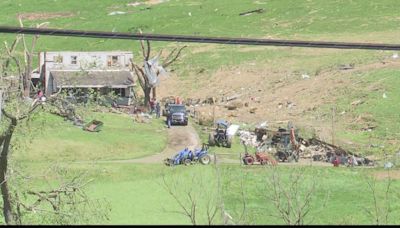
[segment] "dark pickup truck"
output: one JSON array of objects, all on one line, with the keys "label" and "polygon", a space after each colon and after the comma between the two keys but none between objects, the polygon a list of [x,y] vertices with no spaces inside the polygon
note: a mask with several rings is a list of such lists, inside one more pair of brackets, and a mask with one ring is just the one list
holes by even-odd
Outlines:
[{"label": "dark pickup truck", "polygon": [[169,104],[166,109],[167,119],[167,123],[169,118],[171,122],[171,125],[176,124],[187,125],[188,123],[188,116],[185,105],[181,104]]}]

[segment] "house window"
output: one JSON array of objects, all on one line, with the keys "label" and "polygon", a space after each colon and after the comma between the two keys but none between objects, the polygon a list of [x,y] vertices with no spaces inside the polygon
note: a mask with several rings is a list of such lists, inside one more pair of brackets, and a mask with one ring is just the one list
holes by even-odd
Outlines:
[{"label": "house window", "polygon": [[54,63],[63,63],[63,56],[59,55],[58,56],[54,56],[53,59]]},{"label": "house window", "polygon": [[119,64],[119,56],[108,56],[108,60],[107,62],[109,67],[112,66],[118,66]]},{"label": "house window", "polygon": [[123,88],[115,88],[117,89],[113,89],[114,94],[120,97],[125,97],[125,89]]},{"label": "house window", "polygon": [[71,56],[71,64],[76,65],[77,63],[77,56]]}]

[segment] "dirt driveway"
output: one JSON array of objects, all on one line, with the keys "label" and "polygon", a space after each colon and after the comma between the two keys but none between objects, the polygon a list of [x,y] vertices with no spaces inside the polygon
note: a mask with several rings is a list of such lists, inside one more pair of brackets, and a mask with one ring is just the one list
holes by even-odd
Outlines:
[{"label": "dirt driveway", "polygon": [[181,150],[187,147],[190,149],[199,148],[201,145],[199,137],[196,131],[190,123],[188,126],[172,126],[168,131],[168,142],[166,148],[161,152],[153,155],[135,159],[115,160],[91,161],[82,161],[77,163],[142,163],[149,164],[153,163],[153,164],[157,163],[162,164],[163,160],[168,157],[171,157]]}]

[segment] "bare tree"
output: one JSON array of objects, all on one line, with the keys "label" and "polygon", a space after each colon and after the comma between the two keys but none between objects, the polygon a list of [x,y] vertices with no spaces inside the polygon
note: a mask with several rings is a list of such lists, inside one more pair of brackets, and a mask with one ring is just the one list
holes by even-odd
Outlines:
[{"label": "bare tree", "polygon": [[[16,141],[13,137],[16,130],[28,125],[30,119],[35,112],[39,107],[43,107],[41,102],[32,102],[25,98],[30,94],[30,77],[33,48],[35,47],[37,36],[33,38],[32,49],[28,50],[25,43],[25,38],[18,35],[10,47],[5,41],[5,54],[0,55],[0,79],[0,85],[3,90],[3,101],[0,110],[3,117],[0,123],[0,184],[3,206],[2,205],[3,214],[6,224],[12,225],[17,224],[22,224],[23,211],[28,212],[33,212],[41,210],[39,206],[46,202],[53,208],[54,214],[58,216],[65,215],[62,208],[66,205],[78,205],[77,196],[82,196],[81,188],[85,185],[78,183],[76,178],[69,182],[65,182],[61,185],[53,189],[36,191],[30,190],[22,192],[31,198],[38,197],[34,203],[30,204],[25,203],[20,200],[20,195],[21,191],[10,189],[10,180],[15,176],[9,166],[9,157],[11,149],[18,147]],[[21,38],[24,42],[24,53],[25,61],[20,61],[20,56],[16,56],[16,50]],[[68,207],[69,212],[77,208]],[[81,200],[85,201],[86,197],[81,197]],[[67,200],[60,200],[65,198],[66,196]],[[62,194],[65,197],[61,198]]]},{"label": "bare tree", "polygon": [[[101,221],[110,219],[108,216],[110,209],[107,201],[91,200],[84,191],[86,185],[94,180],[87,177],[87,173],[79,173],[70,178],[65,178],[67,170],[56,166],[52,166],[47,170],[53,175],[52,183],[56,179],[58,183],[54,187],[47,179],[46,182],[48,187],[44,189],[38,190],[28,184],[38,177],[28,177],[18,172],[18,177],[25,180],[23,186],[17,186],[20,188],[15,193],[15,202],[17,217],[20,224],[29,224],[36,223],[41,224],[45,223],[56,224],[86,224],[94,220]],[[33,213],[39,216],[39,221],[32,221],[28,215]]]},{"label": "bare tree", "polygon": [[400,200],[400,196],[397,192],[392,189],[393,180],[391,177],[391,171],[388,169],[386,172],[386,179],[382,190],[379,187],[379,182],[377,178],[373,176],[369,173],[364,175],[364,179],[367,185],[371,195],[371,199],[372,205],[362,208],[367,213],[368,217],[372,219],[375,225],[385,225],[389,224],[390,215],[394,212],[395,208],[391,202],[397,202]]},{"label": "bare tree", "polygon": [[[142,39],[140,42],[143,58],[144,64],[135,63],[132,59],[131,61],[131,65],[137,77],[144,94],[144,104],[147,105],[150,100],[151,91],[153,90],[153,96],[155,99],[155,87],[153,87],[149,81],[148,75],[146,75],[145,66],[150,59],[151,49],[150,41],[146,39],[146,44]],[[173,63],[177,60],[180,55],[182,50],[188,46],[184,46],[182,47],[173,49],[164,60],[162,64],[161,63],[162,68],[166,69]],[[157,78],[161,71],[156,71]],[[159,54],[161,57],[162,50]],[[141,31],[138,32],[142,33]]]},{"label": "bare tree", "polygon": [[178,204],[180,210],[171,212],[180,214],[189,219],[192,225],[199,225],[203,224],[212,225],[216,224],[218,209],[215,187],[209,180],[204,180],[199,174],[191,174],[189,183],[185,183],[188,179],[180,177],[175,177],[167,178],[164,174],[162,185],[169,195],[173,197],[174,201]]},{"label": "bare tree", "polygon": [[[237,181],[239,181],[239,187],[238,191],[233,191],[233,189],[237,189],[229,185],[224,187],[223,189],[228,189],[225,191],[229,191],[230,194],[236,195],[235,200],[241,209],[237,210],[232,210],[230,214],[224,207],[223,220],[223,225],[249,225],[253,224],[254,220],[253,215],[255,214],[250,213],[248,207],[248,188],[247,190],[248,185],[247,181],[249,181],[249,176],[247,172],[241,172],[238,177],[238,173],[232,173],[228,172],[224,173],[224,177],[229,179],[228,183],[236,184]],[[223,195],[223,192],[220,194]]]},{"label": "bare tree", "polygon": [[[304,225],[306,219],[311,211],[316,209],[312,202],[316,199],[315,195],[317,188],[317,180],[315,175],[311,175],[311,178],[305,178],[306,167],[291,167],[290,171],[286,179],[277,167],[271,166],[267,168],[269,175],[266,175],[265,182],[262,192],[267,204],[272,204],[274,209],[275,213],[268,213],[268,215],[282,220],[286,225]],[[320,204],[321,210],[325,207],[329,197],[329,191],[324,201]],[[312,223],[313,219],[309,222]]]}]

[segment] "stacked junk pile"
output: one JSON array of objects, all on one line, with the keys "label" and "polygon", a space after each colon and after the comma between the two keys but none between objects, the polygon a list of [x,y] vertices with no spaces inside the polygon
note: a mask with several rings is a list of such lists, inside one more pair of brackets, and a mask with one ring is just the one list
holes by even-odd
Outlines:
[{"label": "stacked junk pile", "polygon": [[[238,132],[241,142],[245,147],[245,157],[243,157],[243,162],[247,165],[246,156],[249,156],[247,150],[248,146],[256,148],[256,155],[260,153],[265,153],[270,155],[280,162],[297,162],[301,159],[311,159],[314,161],[327,162],[331,163],[335,166],[343,165],[352,166],[359,166],[364,165],[373,166],[375,162],[367,158],[357,155],[346,150],[338,146],[330,144],[314,137],[307,140],[303,138],[299,137],[297,129],[289,121],[287,128],[278,128],[278,130],[270,130],[265,122],[256,127],[254,131],[246,131],[242,130]],[[252,165],[251,159],[249,160]]]}]

